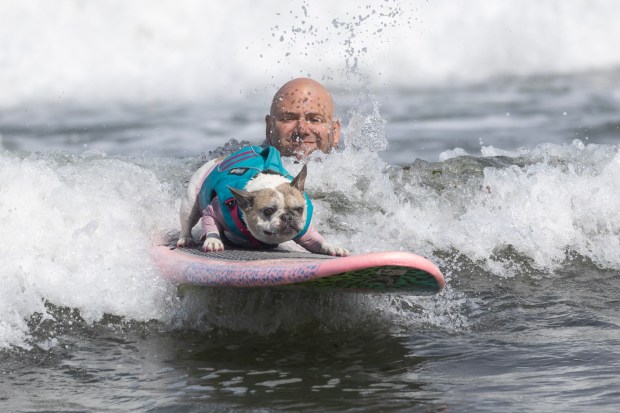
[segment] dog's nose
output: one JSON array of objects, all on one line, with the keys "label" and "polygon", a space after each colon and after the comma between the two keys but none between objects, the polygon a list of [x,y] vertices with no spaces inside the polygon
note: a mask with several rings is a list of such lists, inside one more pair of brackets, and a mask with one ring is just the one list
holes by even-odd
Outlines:
[{"label": "dog's nose", "polygon": [[293,217],[291,213],[285,213],[281,215],[281,220],[285,223],[289,224],[293,222]]}]

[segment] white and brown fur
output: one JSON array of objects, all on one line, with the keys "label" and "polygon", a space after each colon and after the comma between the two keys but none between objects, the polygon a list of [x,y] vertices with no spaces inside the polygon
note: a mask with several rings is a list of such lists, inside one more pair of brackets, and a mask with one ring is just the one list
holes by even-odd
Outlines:
[{"label": "white and brown fur", "polygon": [[[307,217],[307,211],[304,190],[304,186],[308,168],[304,165],[298,175],[290,183],[284,176],[268,171],[260,173],[246,184],[245,189],[235,189],[229,187],[244,215],[247,228],[256,239],[267,244],[280,244],[291,240],[304,228]],[[218,158],[207,163],[194,173],[189,182],[187,192],[182,200],[180,212],[181,231],[177,246],[182,247],[188,246],[193,242],[191,231],[201,217],[201,212],[198,200],[198,194],[204,180],[208,174],[224,158]],[[219,233],[208,233],[202,247],[203,251],[224,251],[224,246]],[[348,251],[343,248],[333,246],[324,242],[315,252],[330,255],[348,256]]]}]

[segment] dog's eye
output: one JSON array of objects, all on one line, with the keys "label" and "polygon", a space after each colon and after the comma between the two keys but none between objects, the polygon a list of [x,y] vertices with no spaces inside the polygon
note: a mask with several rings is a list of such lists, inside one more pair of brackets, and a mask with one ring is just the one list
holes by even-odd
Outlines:
[{"label": "dog's eye", "polygon": [[272,215],[275,211],[275,209],[270,207],[263,209],[263,214],[268,217]]},{"label": "dog's eye", "polygon": [[299,215],[303,214],[303,212],[304,208],[302,207],[296,207],[298,208],[294,208],[294,211],[299,214],[301,214]]}]

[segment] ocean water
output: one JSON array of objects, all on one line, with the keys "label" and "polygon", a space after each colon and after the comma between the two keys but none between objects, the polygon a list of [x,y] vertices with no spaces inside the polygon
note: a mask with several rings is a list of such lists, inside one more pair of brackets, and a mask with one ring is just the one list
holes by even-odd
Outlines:
[{"label": "ocean water", "polygon": [[[512,412],[616,412],[620,401],[620,54],[616,53],[620,7],[614,1],[533,1],[407,2],[403,1],[264,3],[261,8],[242,0],[220,4],[192,1],[81,2],[68,0],[51,3],[0,2],[0,336],[0,410],[10,412],[273,412],[277,411]],[[409,250],[434,260],[448,280],[445,290],[432,297],[348,293],[194,289],[168,284],[158,272],[148,251],[162,233],[178,228],[178,210],[188,177],[203,162],[245,143],[260,144],[264,137],[264,117],[274,91],[286,80],[303,74],[320,79],[332,90],[344,131],[342,148],[329,156],[316,153],[310,161],[306,188],[314,201],[317,227],[330,240],[358,253],[383,250]],[[301,166],[284,160],[292,174]]]}]

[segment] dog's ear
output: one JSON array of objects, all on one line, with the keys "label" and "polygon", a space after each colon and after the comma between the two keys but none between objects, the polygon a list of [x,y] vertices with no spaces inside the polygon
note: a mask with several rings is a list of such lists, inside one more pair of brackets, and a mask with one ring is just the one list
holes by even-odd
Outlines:
[{"label": "dog's ear", "polygon": [[304,185],[307,174],[307,167],[305,163],[297,176],[295,177],[291,183],[291,187],[292,186],[296,188],[301,192],[304,193]]},{"label": "dog's ear", "polygon": [[240,208],[244,211],[250,210],[254,203],[254,197],[248,191],[238,189],[228,186],[228,187],[235,198]]}]

